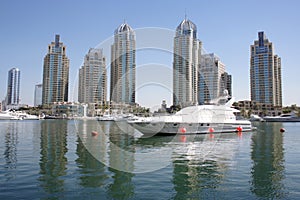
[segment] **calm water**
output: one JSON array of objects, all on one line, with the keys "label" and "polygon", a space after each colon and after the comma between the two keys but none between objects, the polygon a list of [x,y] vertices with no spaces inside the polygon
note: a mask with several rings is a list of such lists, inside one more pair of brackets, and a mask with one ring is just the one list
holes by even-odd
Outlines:
[{"label": "calm water", "polygon": [[[0,121],[0,199],[145,199],[300,199],[300,123],[261,123],[255,124],[258,128],[256,132],[239,134],[235,133],[208,135],[201,135],[143,138],[131,128],[122,123],[89,121],[55,120],[43,120],[39,121]],[[100,134],[96,137],[91,136],[92,130],[97,130]],[[278,131],[283,127],[287,130],[284,134]]]}]

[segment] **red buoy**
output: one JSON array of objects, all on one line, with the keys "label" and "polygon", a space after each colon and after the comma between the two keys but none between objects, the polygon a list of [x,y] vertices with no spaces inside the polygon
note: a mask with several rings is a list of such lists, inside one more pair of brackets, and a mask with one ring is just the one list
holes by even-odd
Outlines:
[{"label": "red buoy", "polygon": [[186,133],[186,128],[182,127],[181,129],[180,127],[180,132],[182,133]]},{"label": "red buoy", "polygon": [[286,129],[282,128],[280,130],[281,133],[285,132],[285,130]]},{"label": "red buoy", "polygon": [[212,127],[211,126],[208,130],[209,133],[213,133],[214,132],[214,128]]},{"label": "red buoy", "polygon": [[98,134],[98,132],[97,131],[93,131],[91,132],[92,136],[97,136]]},{"label": "red buoy", "polygon": [[243,128],[240,126],[239,125],[236,129],[237,132],[242,132]]}]

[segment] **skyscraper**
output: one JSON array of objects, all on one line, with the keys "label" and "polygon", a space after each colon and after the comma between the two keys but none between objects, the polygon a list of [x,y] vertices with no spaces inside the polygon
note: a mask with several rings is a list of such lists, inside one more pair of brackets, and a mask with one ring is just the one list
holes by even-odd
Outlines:
[{"label": "skyscraper", "polygon": [[17,68],[13,68],[8,71],[8,77],[7,90],[6,101],[6,105],[18,105],[20,102],[20,70]]},{"label": "skyscraper", "polygon": [[174,40],[174,46],[173,69],[173,104],[182,106],[180,107],[185,107],[190,105],[194,105],[198,103],[198,71],[201,55],[201,48],[202,44],[197,38],[197,28],[195,24],[188,19],[184,19],[178,26],[176,30],[176,34]]},{"label": "skyscraper", "polygon": [[43,74],[43,81],[42,100],[42,104],[50,104],[54,102],[68,102],[68,96],[69,74],[69,60],[66,54],[66,47],[63,43],[59,41],[61,36],[57,35],[55,37],[55,42],[51,42],[48,46],[48,52],[44,59]]},{"label": "skyscraper", "polygon": [[281,58],[277,55],[275,55],[273,44],[267,38],[264,32],[258,32],[258,40],[255,40],[253,46],[252,44],[250,48],[251,52],[250,63],[250,80],[251,96],[251,100],[261,103],[282,107],[282,97],[281,74]]},{"label": "skyscraper", "polygon": [[35,85],[34,100],[34,106],[36,107],[40,105],[42,105],[42,89],[43,85],[42,84],[39,84]]},{"label": "skyscraper", "polygon": [[[220,60],[220,58],[213,53],[209,54],[206,54],[202,55],[201,62],[199,70],[199,104],[202,104],[210,102],[210,101],[219,97],[222,96],[225,89],[227,90],[230,89],[230,93],[231,92],[231,88],[227,88],[229,86],[228,79],[229,78],[231,83],[231,77],[227,76],[225,81],[225,66]],[[222,80],[222,76],[223,74],[223,78]]]},{"label": "skyscraper", "polygon": [[79,79],[78,98],[79,103],[97,103],[101,102],[102,103],[106,102],[107,92],[106,64],[105,58],[102,49],[97,49],[91,48],[88,53],[85,57],[84,61],[84,65],[80,68],[79,73]]},{"label": "skyscraper", "polygon": [[132,105],[135,104],[135,85],[136,77],[135,79],[136,64],[135,60],[136,56],[136,42],[135,33],[131,27],[127,23],[123,23],[115,30],[114,35],[114,42],[111,48],[111,73],[110,96],[110,100],[114,103],[119,103],[128,104]]},{"label": "skyscraper", "polygon": [[224,72],[221,76],[221,92],[225,90],[229,91],[228,92],[228,95],[231,96],[232,96],[232,75],[230,75],[226,72]]}]

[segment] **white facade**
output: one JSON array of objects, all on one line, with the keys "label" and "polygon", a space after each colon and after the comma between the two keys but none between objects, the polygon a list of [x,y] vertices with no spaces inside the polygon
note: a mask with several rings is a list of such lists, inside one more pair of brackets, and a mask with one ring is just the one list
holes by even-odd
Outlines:
[{"label": "white facade", "polygon": [[224,89],[224,88],[228,86],[223,85],[225,84],[222,80],[222,76],[225,72],[225,66],[215,54],[211,53],[212,54],[206,54],[202,55],[200,68],[199,69],[199,104],[209,103],[210,101],[219,97],[223,95]]},{"label": "white facade", "polygon": [[84,65],[80,68],[79,73],[78,97],[79,103],[97,103],[102,102],[100,103],[106,102],[107,94],[107,83],[106,64],[106,60],[102,49],[97,49],[91,48],[88,53],[85,57],[84,61]]}]

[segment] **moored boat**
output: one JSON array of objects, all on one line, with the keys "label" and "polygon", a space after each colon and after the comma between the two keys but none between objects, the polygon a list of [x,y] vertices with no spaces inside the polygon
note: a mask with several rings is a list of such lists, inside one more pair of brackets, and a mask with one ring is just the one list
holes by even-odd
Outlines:
[{"label": "moored boat", "polygon": [[20,120],[23,118],[21,118],[13,112],[12,112],[8,110],[6,111],[1,111],[0,114],[0,120]]},{"label": "moored boat", "polygon": [[237,120],[236,115],[234,114],[241,112],[231,107],[233,100],[223,105],[218,104],[214,105],[199,105],[187,107],[178,112],[173,115],[143,118],[136,120],[132,121],[128,121],[128,123],[145,135],[173,135],[178,133],[183,134],[199,134],[216,133],[220,133],[242,131],[249,131],[253,130],[253,128],[250,121],[246,120]]},{"label": "moored boat", "polygon": [[292,113],[288,114],[283,114],[279,116],[267,116],[263,118],[266,122],[300,122],[300,117],[298,117],[295,113]]}]

